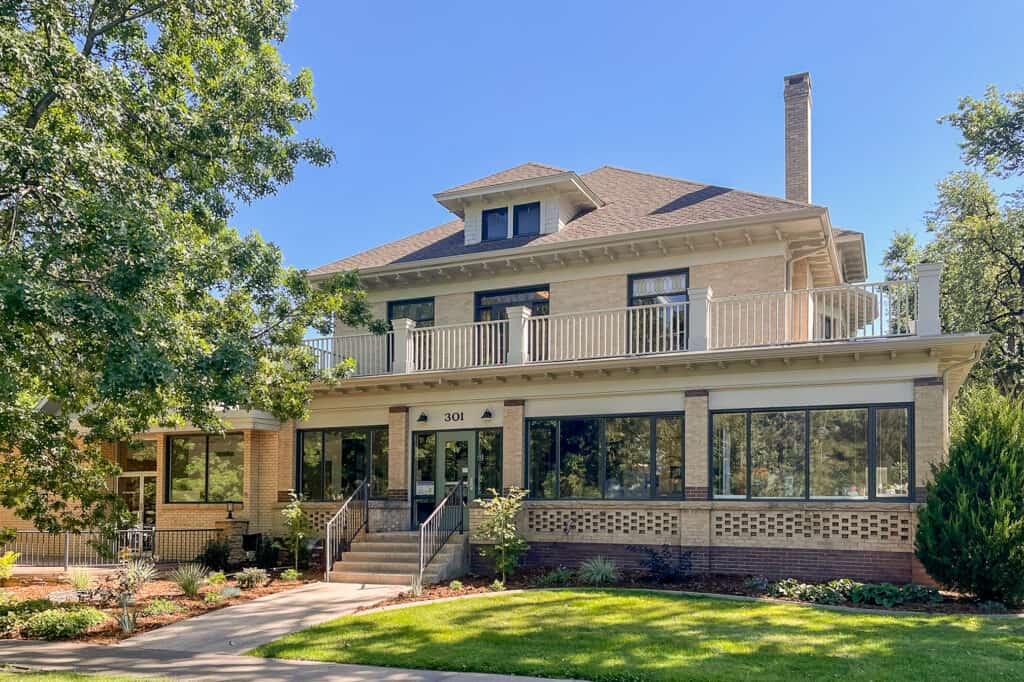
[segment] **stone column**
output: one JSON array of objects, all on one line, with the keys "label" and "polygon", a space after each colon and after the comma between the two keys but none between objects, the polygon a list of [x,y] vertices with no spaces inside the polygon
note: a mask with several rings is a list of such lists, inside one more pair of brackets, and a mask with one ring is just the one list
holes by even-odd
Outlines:
[{"label": "stone column", "polygon": [[711,287],[704,288],[692,288],[688,290],[689,304],[689,323],[687,331],[687,350],[694,351],[704,351],[708,349],[709,309],[713,292]]},{"label": "stone column", "polygon": [[940,306],[940,284],[942,267],[942,263],[922,263],[917,266],[918,282],[918,309],[917,334],[922,336],[935,335],[941,334]]},{"label": "stone column", "polygon": [[709,421],[709,392],[705,389],[685,390],[684,397],[685,425],[684,443],[684,475],[685,497],[690,500],[705,500],[709,498],[710,483],[708,479],[709,471],[708,431]]},{"label": "stone column", "polygon": [[525,400],[505,400],[504,405],[502,446],[502,486],[506,489],[514,486],[522,488],[524,484],[524,444],[523,439],[525,404]]},{"label": "stone column", "polygon": [[914,475],[913,490],[916,500],[923,501],[927,482],[931,480],[931,466],[945,460],[948,450],[948,429],[946,388],[941,377],[927,377],[914,379]]},{"label": "stone column", "polygon": [[405,406],[393,406],[389,408],[388,423],[389,428],[388,447],[388,499],[405,501],[409,500],[409,487],[408,477],[412,465],[409,453],[409,408]]},{"label": "stone column", "polygon": [[248,532],[248,521],[236,519],[226,519],[215,522],[215,526],[220,532],[221,538],[227,541],[230,549],[229,553],[228,562],[231,565],[238,565],[243,564],[246,560],[246,555],[243,549],[243,535]]}]

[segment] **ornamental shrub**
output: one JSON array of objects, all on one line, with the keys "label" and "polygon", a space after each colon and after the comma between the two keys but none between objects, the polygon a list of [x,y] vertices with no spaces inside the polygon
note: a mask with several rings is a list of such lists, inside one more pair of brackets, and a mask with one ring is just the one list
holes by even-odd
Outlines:
[{"label": "ornamental shrub", "polygon": [[517,567],[520,557],[528,551],[529,547],[516,525],[516,517],[522,507],[522,501],[529,492],[512,486],[506,495],[501,495],[496,489],[490,488],[491,498],[477,500],[483,511],[483,517],[476,533],[478,538],[486,543],[480,549],[481,555],[492,559],[496,570],[500,575],[500,582],[504,584],[508,577]]},{"label": "ornamental shrub", "polygon": [[561,566],[534,579],[533,583],[534,587],[543,588],[564,587],[572,584],[575,578],[574,572],[570,569]]},{"label": "ornamental shrub", "polygon": [[196,563],[182,563],[171,573],[170,578],[187,597],[192,598],[197,598],[201,587],[206,583],[208,575],[207,569],[202,564]]},{"label": "ornamental shrub", "polygon": [[301,577],[300,572],[292,568],[288,568],[281,572],[280,579],[285,582],[294,582],[298,581]]},{"label": "ornamental shrub", "polygon": [[0,556],[0,583],[4,582],[12,577],[15,565],[20,557],[19,553],[11,551],[8,551],[1,555]]},{"label": "ornamental shrub", "polygon": [[1024,401],[1003,396],[991,386],[970,391],[962,401],[953,421],[948,462],[933,468],[933,481],[929,484],[926,502],[919,512],[915,546],[916,555],[930,575],[939,583],[960,592],[972,594],[982,601],[998,601],[1012,605],[1024,602]]},{"label": "ornamental shrub", "polygon": [[578,572],[578,578],[582,583],[595,586],[600,586],[614,583],[618,581],[620,574],[617,564],[612,560],[602,557],[594,557],[583,562],[580,566]]},{"label": "ornamental shrub", "polygon": [[154,598],[144,608],[141,613],[145,616],[152,616],[169,615],[179,613],[183,609],[169,599],[163,598]]},{"label": "ornamental shrub", "polygon": [[268,582],[268,574],[264,569],[253,567],[247,567],[235,575],[238,586],[243,589],[249,589],[262,586]]},{"label": "ornamental shrub", "polygon": [[210,539],[206,544],[202,552],[196,557],[195,562],[201,564],[211,571],[223,571],[229,568],[230,545],[227,539]]},{"label": "ornamental shrub", "polygon": [[21,627],[21,632],[28,638],[52,640],[63,639],[78,636],[90,628],[100,624],[107,620],[107,616],[96,608],[89,606],[82,606],[71,609],[57,608],[44,610],[33,614],[26,619]]}]

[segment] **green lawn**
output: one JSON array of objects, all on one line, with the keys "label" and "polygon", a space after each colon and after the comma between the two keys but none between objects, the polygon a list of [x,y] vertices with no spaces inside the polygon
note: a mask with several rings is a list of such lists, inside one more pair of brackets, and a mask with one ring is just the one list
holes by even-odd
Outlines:
[{"label": "green lawn", "polygon": [[1024,620],[1004,618],[881,615],[838,612],[796,605],[692,597],[627,590],[567,590],[530,592],[433,604],[343,618],[272,642],[249,653],[254,655],[437,670],[470,671],[598,680],[795,680],[800,678],[894,680],[1024,680]]}]

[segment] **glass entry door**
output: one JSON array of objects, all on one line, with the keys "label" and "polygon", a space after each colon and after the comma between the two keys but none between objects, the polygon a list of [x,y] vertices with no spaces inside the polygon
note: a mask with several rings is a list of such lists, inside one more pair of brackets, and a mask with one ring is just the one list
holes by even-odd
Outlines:
[{"label": "glass entry door", "polygon": [[414,509],[416,525],[422,523],[456,486],[462,480],[465,484],[465,496],[468,501],[477,497],[475,472],[477,467],[477,440],[475,431],[443,431],[418,434],[415,441],[415,480]]},{"label": "glass entry door", "polygon": [[127,508],[136,517],[136,525],[144,527],[155,527],[157,487],[157,482],[155,474],[120,475],[117,480],[117,491]]}]

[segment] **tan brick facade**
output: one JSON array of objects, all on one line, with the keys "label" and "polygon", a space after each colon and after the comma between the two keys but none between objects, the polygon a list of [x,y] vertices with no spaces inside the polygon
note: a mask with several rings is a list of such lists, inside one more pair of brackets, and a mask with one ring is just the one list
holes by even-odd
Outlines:
[{"label": "tan brick facade", "polygon": [[759,292],[777,292],[786,290],[785,261],[784,256],[766,256],[766,257],[691,266],[689,287],[712,288],[714,297],[720,297]]},{"label": "tan brick facade", "polygon": [[550,289],[551,298],[550,308],[553,315],[564,313],[620,308],[628,306],[627,275],[613,275],[552,283]]},{"label": "tan brick facade", "polygon": [[522,488],[524,484],[524,446],[523,439],[524,401],[518,400],[505,400],[504,405],[502,444],[502,486],[507,489],[513,486]]},{"label": "tan brick facade", "polygon": [[394,406],[389,409],[388,420],[389,433],[388,446],[388,499],[404,500],[408,499],[409,485],[408,479],[411,466],[408,450],[410,437],[409,432],[409,408],[404,406]]},{"label": "tan brick facade", "polygon": [[948,405],[945,387],[941,378],[923,378],[915,380],[914,388],[915,484],[918,499],[923,499],[926,483],[931,480],[931,466],[945,461],[948,451]]},{"label": "tan brick facade", "polygon": [[708,390],[690,390],[685,392],[684,401],[685,424],[684,443],[684,484],[687,499],[707,499],[709,488],[707,456],[700,453],[708,453],[708,431],[709,425]]}]

